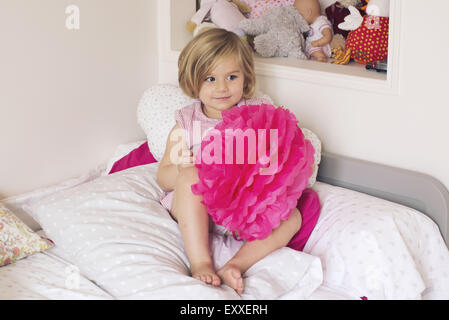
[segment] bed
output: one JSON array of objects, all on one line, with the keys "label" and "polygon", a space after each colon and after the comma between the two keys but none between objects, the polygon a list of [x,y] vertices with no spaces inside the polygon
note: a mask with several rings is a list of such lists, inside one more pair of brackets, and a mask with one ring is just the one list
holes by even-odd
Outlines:
[{"label": "bed", "polygon": [[[3,205],[40,236],[53,244],[50,249],[41,250],[0,268],[0,299],[93,299],[97,300],[124,299],[251,300],[285,300],[436,299],[449,299],[449,193],[439,181],[427,175],[323,152],[313,189],[318,192],[322,206],[320,218],[303,252],[282,248],[272,253],[251,267],[244,275],[245,291],[240,297],[228,286],[212,287],[189,276],[189,266],[178,227],[159,202],[162,191],[156,182],[157,162],[135,166],[109,175],[112,164],[140,145],[142,141],[118,147],[116,154],[107,162],[79,177],[25,194],[2,200]],[[215,230],[209,235],[215,266],[220,267],[239,249],[242,243]],[[147,140],[152,151],[158,148]],[[160,119],[152,117],[152,121],[165,122]],[[149,104],[146,97],[140,104]]]}]

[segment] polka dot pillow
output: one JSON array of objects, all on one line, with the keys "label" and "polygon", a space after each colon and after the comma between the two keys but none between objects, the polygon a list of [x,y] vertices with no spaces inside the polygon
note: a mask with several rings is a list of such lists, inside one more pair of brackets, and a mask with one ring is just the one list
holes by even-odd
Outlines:
[{"label": "polka dot pillow", "polygon": [[34,232],[8,209],[4,205],[0,203],[0,267],[11,263],[30,255],[50,248],[51,244],[44,240]]},{"label": "polka dot pillow", "polygon": [[145,91],[139,103],[137,112],[138,122],[141,127],[147,136],[149,148],[155,159],[160,162],[165,151],[166,142],[169,132],[175,124],[174,115],[175,111],[184,107],[194,102],[195,100],[186,96],[178,86],[170,85],[155,85]]}]

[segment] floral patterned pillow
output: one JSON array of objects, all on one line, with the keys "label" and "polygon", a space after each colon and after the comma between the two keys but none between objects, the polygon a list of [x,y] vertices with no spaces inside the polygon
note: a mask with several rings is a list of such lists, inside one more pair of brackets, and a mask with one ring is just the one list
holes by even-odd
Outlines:
[{"label": "floral patterned pillow", "polygon": [[14,262],[20,259],[43,250],[49,249],[52,245],[43,239],[26,225],[9,210],[4,205],[0,203],[0,267]]}]

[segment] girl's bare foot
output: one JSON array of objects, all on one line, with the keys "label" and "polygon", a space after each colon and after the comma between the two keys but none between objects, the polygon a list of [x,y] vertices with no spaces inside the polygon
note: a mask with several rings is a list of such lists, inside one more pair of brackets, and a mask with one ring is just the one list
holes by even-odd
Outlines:
[{"label": "girl's bare foot", "polygon": [[242,275],[240,269],[235,266],[231,264],[225,264],[217,273],[221,278],[223,282],[232,288],[240,295],[243,293],[244,286],[243,285],[243,280]]},{"label": "girl's bare foot", "polygon": [[192,263],[191,266],[191,273],[193,278],[200,280],[208,284],[210,284],[214,286],[218,286],[222,283],[220,278],[215,271],[211,263],[205,262],[207,263],[195,263],[197,264]]}]

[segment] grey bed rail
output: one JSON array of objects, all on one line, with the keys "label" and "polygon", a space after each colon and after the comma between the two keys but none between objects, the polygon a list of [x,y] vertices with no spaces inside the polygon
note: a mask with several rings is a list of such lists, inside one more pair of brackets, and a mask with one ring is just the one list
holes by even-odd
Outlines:
[{"label": "grey bed rail", "polygon": [[445,241],[449,248],[449,193],[445,186],[438,180],[428,175],[412,171],[388,166],[329,153],[323,152],[318,174],[317,180],[325,183],[350,189],[364,193],[413,208],[429,216],[438,226]]}]

